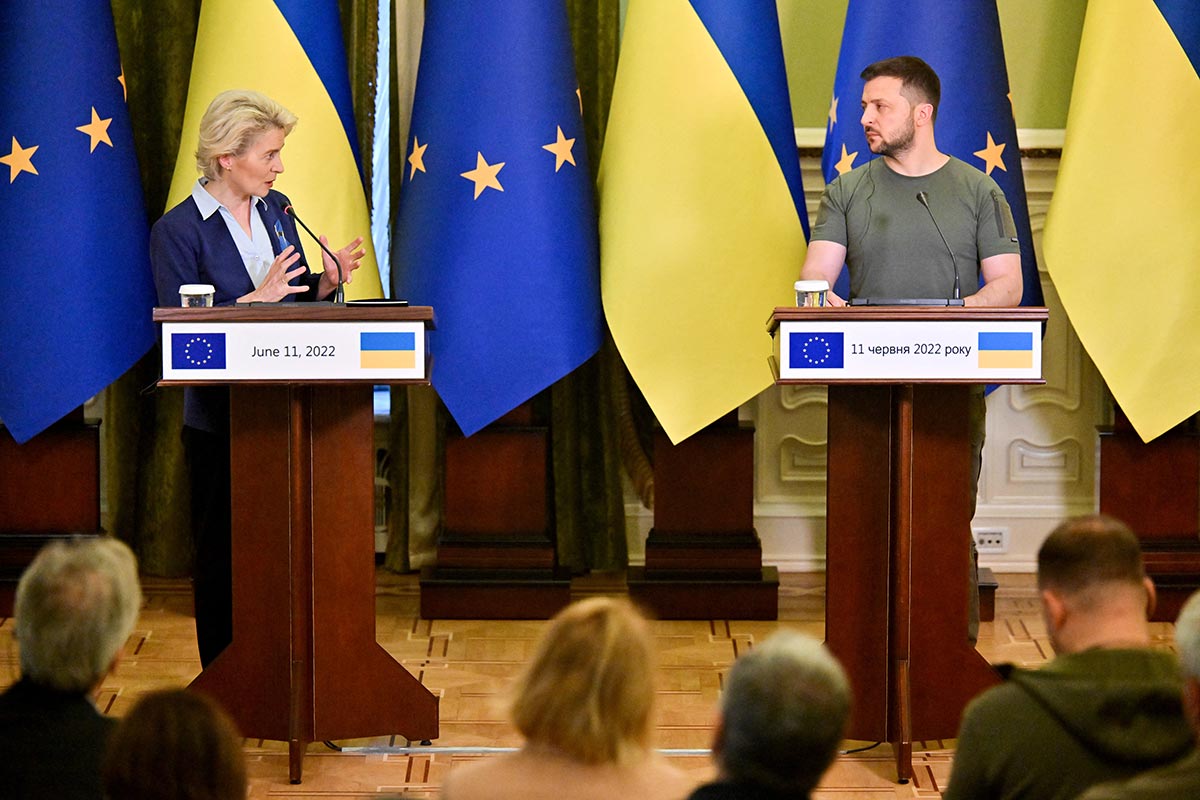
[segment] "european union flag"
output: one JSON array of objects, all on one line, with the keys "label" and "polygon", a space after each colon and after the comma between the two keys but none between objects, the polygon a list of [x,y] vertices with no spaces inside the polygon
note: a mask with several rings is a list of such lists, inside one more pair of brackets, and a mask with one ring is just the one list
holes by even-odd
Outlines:
[{"label": "european union flag", "polygon": [[481,2],[436,3],[428,5],[394,242],[395,294],[435,308],[439,325],[431,340],[436,357],[432,382],[464,434],[470,435],[569,373],[597,351],[602,338],[596,222],[584,143],[582,110],[564,5],[525,0],[503,3]]},{"label": "european union flag", "polygon": [[793,369],[840,369],[844,367],[844,332],[792,332],[789,341],[789,367]]},{"label": "european union flag", "polygon": [[[938,149],[986,172],[1002,189],[1011,208],[1019,237],[1024,288],[1021,305],[1042,306],[1044,302],[1034,253],[1018,141],[1009,90],[1004,52],[995,0],[849,0],[821,164],[827,184],[839,175],[876,157],[869,150],[859,119],[863,82],[858,75],[872,62],[900,55],[912,55],[922,58],[938,73],[942,89],[935,130]],[[848,275],[844,270],[837,289],[844,298],[848,292]]]},{"label": "european union flag", "polygon": [[106,387],[147,351],[157,336],[150,316],[155,300],[148,260],[148,230],[125,98],[125,78],[119,57],[109,0],[85,0],[64,4],[27,0],[0,2],[0,29],[5,35],[0,54],[0,229],[5,235],[5,262],[16,268],[0,297],[0,416],[18,442],[24,442]]},{"label": "european union flag", "polygon": [[226,369],[226,335],[222,333],[171,333],[171,365],[173,369]]}]

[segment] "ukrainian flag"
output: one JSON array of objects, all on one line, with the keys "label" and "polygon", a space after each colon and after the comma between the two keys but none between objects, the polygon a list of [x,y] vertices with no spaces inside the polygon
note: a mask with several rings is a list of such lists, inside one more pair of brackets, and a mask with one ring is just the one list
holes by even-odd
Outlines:
[{"label": "ukrainian flag", "polygon": [[623,360],[672,442],[679,442],[772,384],[767,358],[771,346],[765,324],[775,306],[793,303],[792,286],[805,255],[806,219],[775,0],[630,0],[600,171],[601,285],[605,316]]},{"label": "ukrainian flag", "polygon": [[[362,181],[341,24],[336,0],[203,0],[200,16],[180,147],[168,202],[168,209],[187,197],[198,176],[195,163],[199,121],[215,95],[228,89],[249,89],[265,93],[297,115],[300,123],[288,137],[283,155],[285,170],[277,184],[316,233],[326,235],[333,250],[362,235],[366,254],[346,290],[347,299],[380,297],[382,293],[376,258],[370,236],[370,220]],[[304,241],[305,253],[311,269],[320,272],[322,261],[316,243]]]},{"label": "ukrainian flag", "polygon": [[979,369],[1030,369],[1033,365],[1033,334],[1028,332],[979,332],[977,343],[978,363]]},{"label": "ukrainian flag", "polygon": [[399,332],[360,332],[360,366],[364,369],[412,369],[415,365],[416,352],[415,347],[415,333],[401,331]]},{"label": "ukrainian flag", "polygon": [[1044,254],[1048,269],[1075,331],[1135,429],[1147,442],[1200,410],[1195,376],[1200,372],[1200,189],[1200,160],[1195,155],[1195,135],[1200,123],[1200,7],[1194,0],[1089,0],[1084,26],[1060,170],[1044,233]]}]

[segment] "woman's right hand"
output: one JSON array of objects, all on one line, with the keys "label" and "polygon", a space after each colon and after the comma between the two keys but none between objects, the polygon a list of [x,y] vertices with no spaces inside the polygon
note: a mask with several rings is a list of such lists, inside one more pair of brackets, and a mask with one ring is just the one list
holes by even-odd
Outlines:
[{"label": "woman's right hand", "polygon": [[239,298],[239,302],[276,302],[289,295],[308,291],[309,287],[305,285],[294,286],[289,283],[290,280],[303,273],[305,269],[303,265],[291,268],[301,255],[290,244],[273,261],[261,285],[253,291]]}]

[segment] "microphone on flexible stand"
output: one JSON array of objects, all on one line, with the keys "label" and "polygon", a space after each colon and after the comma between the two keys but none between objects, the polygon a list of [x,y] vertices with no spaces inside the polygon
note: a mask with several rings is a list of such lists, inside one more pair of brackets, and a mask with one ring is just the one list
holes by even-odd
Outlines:
[{"label": "microphone on flexible stand", "polygon": [[960,281],[956,258],[952,250],[940,228],[929,204],[928,197],[925,191],[921,191],[917,193],[917,200],[926,208],[933,223],[951,258],[952,267],[954,271],[953,300],[958,302],[952,303],[952,305],[962,305],[960,290]]},{"label": "microphone on flexible stand", "polygon": [[330,256],[337,268],[337,285],[333,299],[334,304],[344,304],[344,292],[343,288],[344,280],[342,266],[338,258],[298,216],[294,210],[293,206],[289,204],[283,209],[284,213],[290,217],[303,229],[307,232],[325,253]]}]

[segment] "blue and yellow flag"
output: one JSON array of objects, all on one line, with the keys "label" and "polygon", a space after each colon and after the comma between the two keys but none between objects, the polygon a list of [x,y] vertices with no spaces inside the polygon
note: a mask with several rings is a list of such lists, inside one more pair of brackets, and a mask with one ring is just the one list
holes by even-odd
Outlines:
[{"label": "blue and yellow flag", "polygon": [[[375,298],[382,294],[378,269],[370,234],[370,220],[362,179],[341,24],[336,0],[204,0],[201,9],[180,147],[168,202],[168,209],[187,197],[199,175],[195,162],[199,121],[215,95],[230,89],[248,89],[267,94],[300,118],[282,153],[285,170],[275,186],[292,200],[298,213],[316,233],[326,235],[333,250],[362,235],[366,254],[346,290],[346,299]],[[316,243],[303,241],[310,268],[319,272],[323,263]]]},{"label": "blue and yellow flag", "polygon": [[0,298],[0,417],[19,443],[28,440],[114,381],[153,345],[156,333],[150,317],[155,298],[148,261],[148,228],[125,96],[125,78],[120,62],[109,0],[80,0],[66,5],[30,0],[0,2],[0,30],[5,33],[0,55],[0,220],[7,277]]},{"label": "blue and yellow flag", "polygon": [[773,383],[767,357],[772,347],[765,327],[774,307],[794,302],[793,286],[806,251],[806,217],[775,0],[630,0],[600,172],[601,273],[605,315],[622,358],[668,436],[676,443],[750,399]]},{"label": "blue and yellow flag", "polygon": [[1044,232],[1044,255],[1050,275],[1079,338],[1138,434],[1147,442],[1200,410],[1197,382],[1200,367],[1200,160],[1195,153],[1196,132],[1200,124],[1200,8],[1194,0],[1090,0],[1085,18],[1059,175]]},{"label": "blue and yellow flag", "polygon": [[[863,83],[859,73],[872,62],[901,55],[922,57],[938,74],[942,90],[935,128],[938,149],[980,169],[996,181],[1009,202],[1018,231],[1023,275],[1022,306],[1042,306],[1044,301],[1034,250],[996,0],[849,0],[830,110],[822,164],[826,183],[875,157],[868,148],[860,121]],[[848,294],[848,275],[844,270],[836,288],[843,298]]]},{"label": "blue and yellow flag", "polygon": [[464,433],[470,435],[571,372],[598,350],[602,335],[598,285],[596,225],[584,140],[582,109],[564,4],[524,0],[503,3],[479,2],[433,3],[427,9],[393,250],[394,283],[399,294],[415,303],[434,306],[438,330],[432,334],[433,386]]}]

